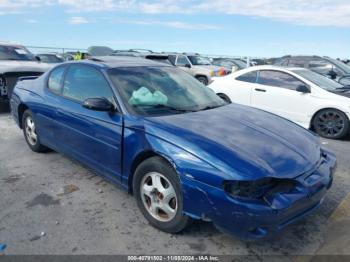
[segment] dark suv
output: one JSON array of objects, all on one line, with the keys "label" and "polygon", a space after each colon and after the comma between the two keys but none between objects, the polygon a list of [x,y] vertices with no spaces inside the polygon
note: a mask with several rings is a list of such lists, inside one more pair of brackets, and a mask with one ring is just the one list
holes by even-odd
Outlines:
[{"label": "dark suv", "polygon": [[274,64],[279,66],[290,67],[301,67],[306,68],[318,73],[326,76],[332,79],[337,81],[341,84],[346,86],[350,85],[350,67],[341,61],[329,57],[313,56],[286,56],[276,60]]}]

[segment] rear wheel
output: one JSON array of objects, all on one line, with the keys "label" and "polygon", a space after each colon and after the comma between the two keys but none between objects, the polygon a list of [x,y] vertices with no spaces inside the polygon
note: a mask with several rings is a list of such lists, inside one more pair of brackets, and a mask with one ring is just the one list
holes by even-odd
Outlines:
[{"label": "rear wheel", "polygon": [[49,150],[48,148],[44,146],[40,143],[40,139],[36,131],[36,124],[33,118],[33,114],[30,110],[26,110],[23,114],[22,121],[23,132],[27,143],[31,150],[35,152],[45,152]]},{"label": "rear wheel", "polygon": [[316,132],[321,136],[326,138],[335,139],[339,139],[344,137],[348,134],[349,130],[349,120],[346,115],[342,112],[338,110],[334,109],[326,109],[317,113],[314,118],[313,122],[313,126]]},{"label": "rear wheel", "polygon": [[152,157],[140,164],[136,170],[133,183],[133,189],[137,202],[138,206],[145,218],[149,221],[151,225],[163,231],[170,233],[177,233],[184,229],[190,221],[189,217],[183,214],[183,197],[178,176],[174,169],[166,161],[160,157]]},{"label": "rear wheel", "polygon": [[204,76],[197,76],[196,79],[205,85],[208,85],[208,79]]}]

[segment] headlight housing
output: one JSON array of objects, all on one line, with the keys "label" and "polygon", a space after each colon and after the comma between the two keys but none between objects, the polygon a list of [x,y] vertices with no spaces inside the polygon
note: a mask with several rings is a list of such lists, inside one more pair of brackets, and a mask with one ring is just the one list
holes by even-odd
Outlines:
[{"label": "headlight housing", "polygon": [[235,198],[241,198],[257,200],[262,200],[266,197],[276,193],[283,193],[291,191],[295,186],[295,181],[288,179],[264,178],[263,179],[248,181],[225,181],[223,184],[223,188],[226,193]]}]

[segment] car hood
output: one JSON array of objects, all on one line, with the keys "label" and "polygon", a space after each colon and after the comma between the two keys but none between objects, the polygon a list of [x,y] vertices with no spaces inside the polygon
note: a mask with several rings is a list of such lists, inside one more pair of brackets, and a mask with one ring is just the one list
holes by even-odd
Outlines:
[{"label": "car hood", "polygon": [[44,72],[54,66],[46,63],[45,63],[33,61],[17,61],[5,60],[1,60],[0,63],[0,73],[15,72]]},{"label": "car hood", "polygon": [[313,169],[320,158],[320,145],[318,137],[307,130],[289,121],[272,114],[245,106],[233,104],[218,108],[191,113],[145,118],[145,131],[178,146],[226,173],[231,173],[235,177],[256,179],[266,176],[284,178],[293,178]]}]

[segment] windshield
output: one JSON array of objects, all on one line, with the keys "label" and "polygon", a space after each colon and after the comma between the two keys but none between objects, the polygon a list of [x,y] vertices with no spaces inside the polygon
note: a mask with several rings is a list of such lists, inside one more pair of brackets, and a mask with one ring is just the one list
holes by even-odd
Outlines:
[{"label": "windshield", "polygon": [[331,58],[327,58],[328,60],[341,70],[346,74],[349,74],[350,76],[350,66],[346,65],[346,64],[338,60]]},{"label": "windshield", "polygon": [[242,69],[247,67],[247,64],[244,62],[240,60],[234,60],[234,63],[239,67]]},{"label": "windshield", "polygon": [[168,57],[164,58],[160,57],[145,57],[148,59],[152,60],[156,62],[159,62],[164,63],[170,65],[174,65],[169,61]]},{"label": "windshield", "polygon": [[55,55],[38,55],[38,56],[42,62],[47,63],[60,63],[64,61],[63,59]]},{"label": "windshield", "polygon": [[175,114],[208,109],[225,105],[226,103],[220,98],[210,89],[202,84],[193,77],[179,69],[170,67],[129,67],[127,68],[115,68],[108,71],[110,78],[119,91],[126,107],[133,114],[146,116],[159,115]]},{"label": "windshield", "polygon": [[189,60],[191,61],[192,65],[211,65],[211,61],[210,63],[209,59],[199,56],[188,56]]},{"label": "windshield", "polygon": [[339,83],[332,80],[324,76],[309,70],[301,69],[298,69],[294,70],[290,70],[297,74],[301,76],[320,87],[324,89],[329,91],[333,91],[337,89],[343,88],[343,85],[339,84]]},{"label": "windshield", "polygon": [[33,54],[23,47],[15,46],[0,45],[0,60],[11,60],[30,61],[36,61],[36,60]]}]

